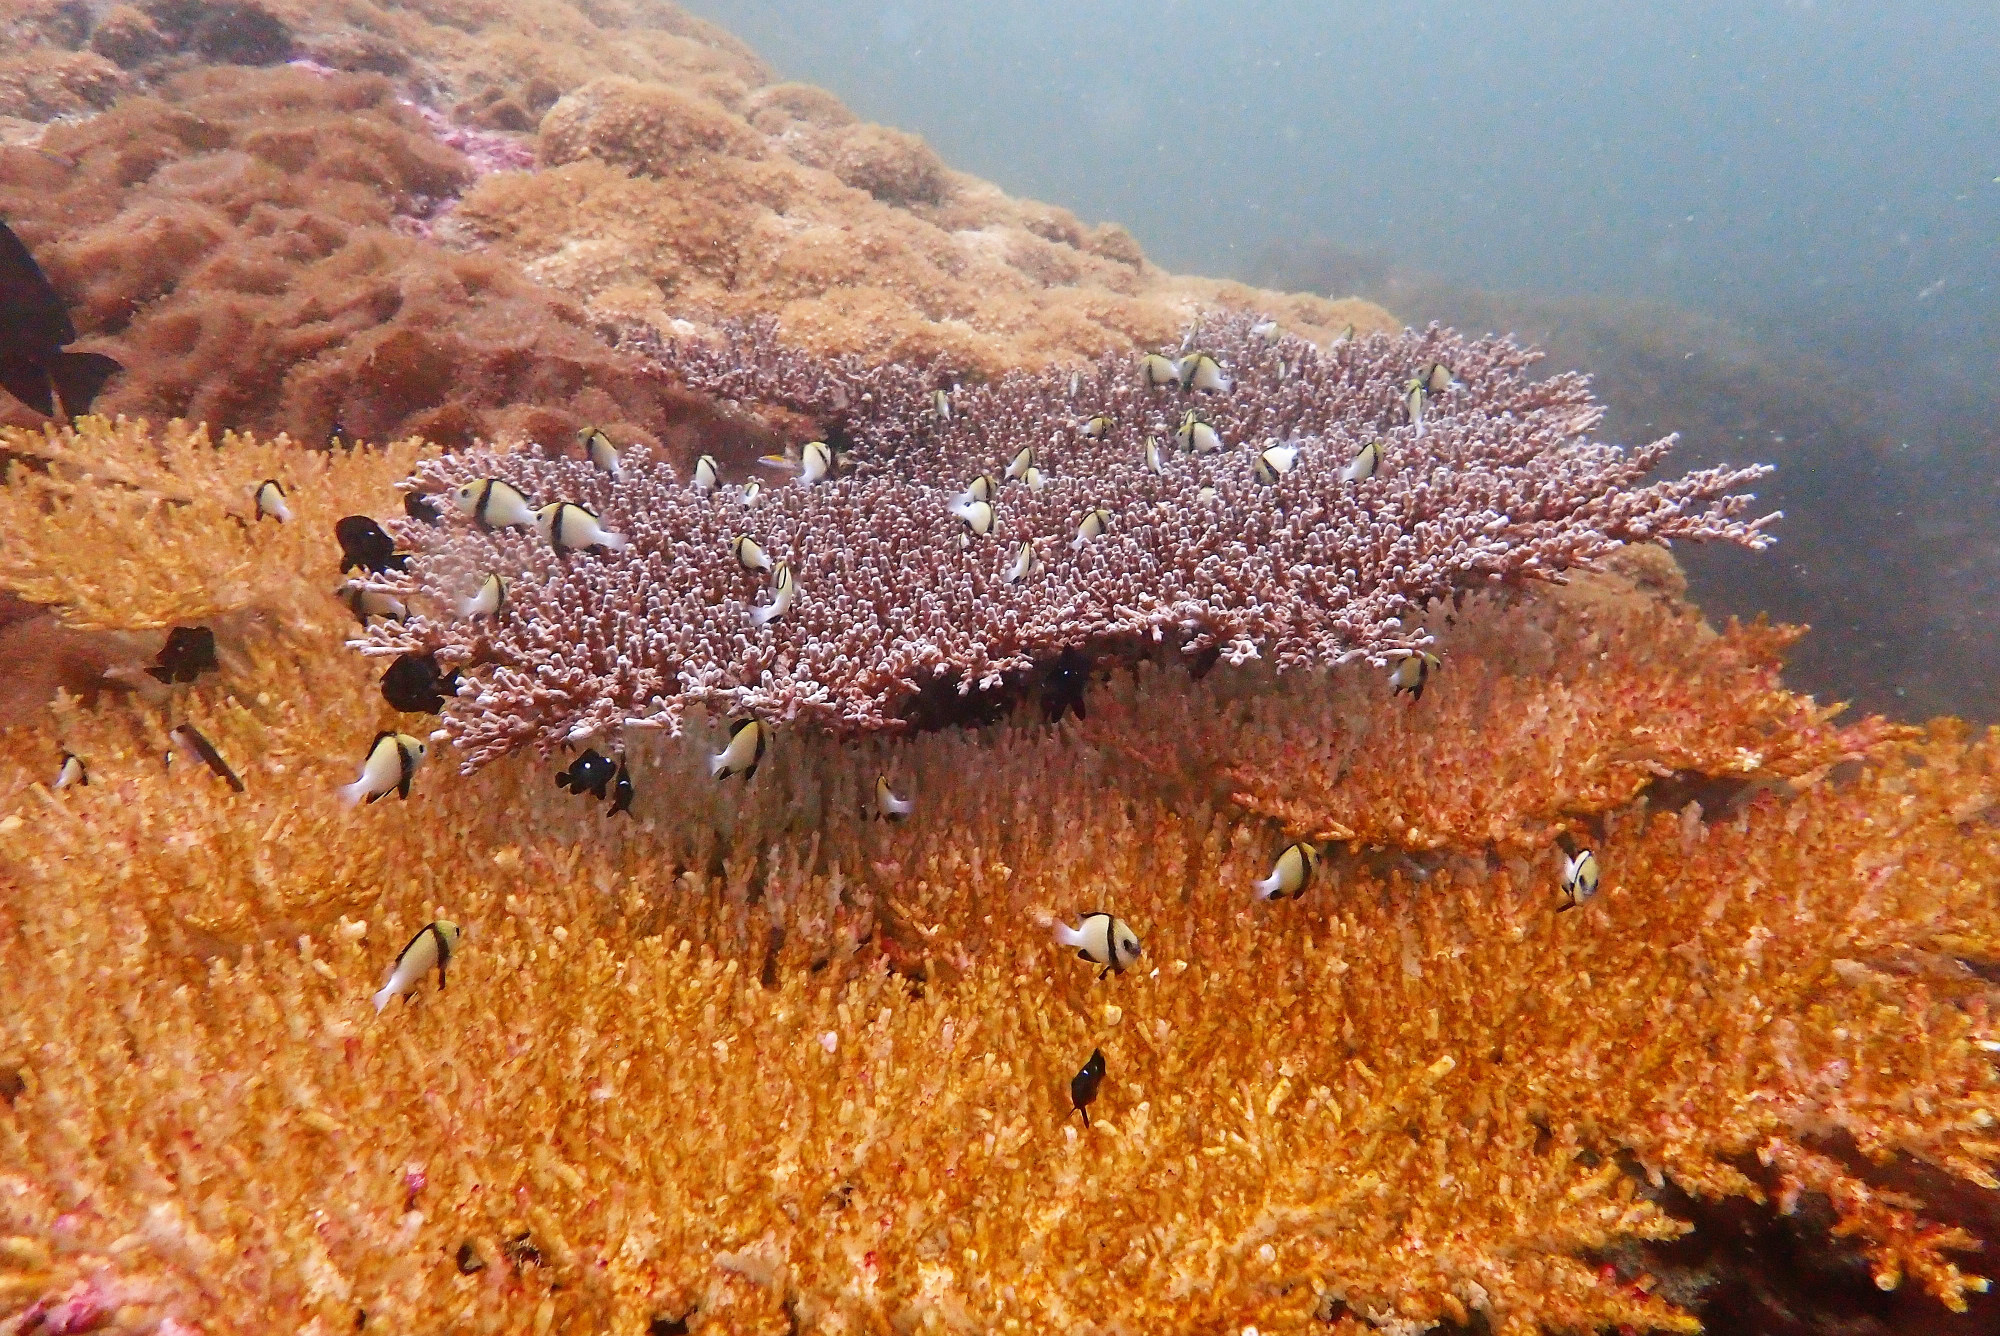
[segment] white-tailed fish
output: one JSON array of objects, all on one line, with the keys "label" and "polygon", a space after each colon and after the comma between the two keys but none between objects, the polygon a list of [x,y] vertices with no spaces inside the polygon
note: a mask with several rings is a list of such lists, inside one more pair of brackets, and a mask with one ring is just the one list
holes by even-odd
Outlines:
[{"label": "white-tailed fish", "polygon": [[772,580],[773,601],[769,604],[752,609],[751,616],[755,625],[762,626],[786,614],[793,603],[796,587],[789,563],[781,562],[776,565]]},{"label": "white-tailed fish", "polygon": [[1076,535],[1071,544],[1072,550],[1079,550],[1087,543],[1103,535],[1112,517],[1108,510],[1101,508],[1094,508],[1086,514],[1080,523]]},{"label": "white-tailed fish", "polygon": [[366,755],[360,775],[355,782],[339,789],[342,797],[350,806],[365,801],[371,804],[393,792],[406,801],[415,770],[427,754],[427,744],[416,736],[383,730],[375,736]]},{"label": "white-tailed fish", "polygon": [[1031,465],[1023,475],[1022,480],[1031,491],[1041,491],[1046,484],[1046,479],[1039,467]]},{"label": "white-tailed fish", "polygon": [[1419,651],[1400,661],[1391,672],[1389,679],[1392,685],[1392,697],[1406,691],[1410,692],[1414,700],[1420,700],[1428,681],[1441,667],[1441,662],[1436,655],[1426,651]]},{"label": "white-tailed fish", "polygon": [[1223,443],[1216,429],[1191,408],[1184,415],[1176,434],[1177,443],[1184,452],[1195,454],[1215,453],[1223,450]]},{"label": "white-tailed fish", "polygon": [[711,455],[704,454],[697,459],[691,485],[698,494],[707,495],[712,493],[720,486],[719,469],[715,458]]},{"label": "white-tailed fish", "polygon": [[1163,475],[1165,471],[1164,461],[1159,445],[1159,437],[1149,435],[1143,448],[1143,459],[1146,469],[1157,475]]},{"label": "white-tailed fish", "polygon": [[1252,335],[1267,343],[1276,343],[1280,337],[1282,331],[1277,321],[1273,319],[1264,319],[1252,325],[1250,331]]},{"label": "white-tailed fish", "polygon": [[1068,397],[1072,399],[1076,398],[1080,390],[1081,384],[1081,377],[1080,370],[1072,370],[1068,385]]},{"label": "white-tailed fish", "polygon": [[288,523],[294,518],[286,500],[287,494],[282,484],[276,479],[265,479],[254,488],[254,501],[258,520],[268,516],[282,523]]},{"label": "white-tailed fish", "polygon": [[891,788],[886,775],[879,776],[875,788],[875,817],[885,820],[899,820],[911,814],[914,809],[913,801],[898,797]]},{"label": "white-tailed fish", "polygon": [[473,595],[460,601],[458,611],[463,618],[496,617],[505,605],[510,581],[496,573],[489,572]]},{"label": "white-tailed fish", "polygon": [[1020,480],[1036,465],[1036,453],[1032,444],[1021,448],[1009,463],[1004,471],[1004,478],[1009,481]]},{"label": "white-tailed fish", "polygon": [[982,474],[975,477],[964,491],[955,498],[955,503],[961,505],[973,502],[991,502],[999,487],[998,482],[989,474]]},{"label": "white-tailed fish", "polygon": [[558,552],[602,547],[612,551],[621,551],[629,545],[624,535],[603,530],[595,514],[583,506],[569,502],[556,502],[541,508],[536,514],[537,523],[544,536]]},{"label": "white-tailed fish", "polygon": [[1035,550],[1032,540],[1023,540],[1017,551],[1015,559],[1004,578],[1009,583],[1017,583],[1028,578],[1040,569],[1042,564]]},{"label": "white-tailed fish", "polygon": [[1453,385],[1455,379],[1451,370],[1446,364],[1440,361],[1435,361],[1419,369],[1416,379],[1431,396],[1443,393]]},{"label": "white-tailed fish", "polygon": [[1564,901],[1557,909],[1558,913],[1580,906],[1598,891],[1601,873],[1598,861],[1593,851],[1584,849],[1565,860],[1561,883]]},{"label": "white-tailed fish", "polygon": [[1180,377],[1183,390],[1193,392],[1227,393],[1234,383],[1224,372],[1214,357],[1206,352],[1195,352],[1183,358],[1180,364]]},{"label": "white-tailed fish", "polygon": [[81,759],[72,753],[65,751],[52,788],[58,791],[72,785],[81,787],[88,786],[89,781],[86,768]]},{"label": "white-tailed fish", "polygon": [[755,540],[747,535],[739,535],[731,544],[732,554],[743,569],[750,571],[769,571],[773,569],[773,562]]},{"label": "white-tailed fish", "polygon": [[383,987],[372,998],[378,1014],[397,996],[410,994],[433,968],[437,971],[440,991],[445,988],[447,967],[460,939],[461,931],[456,922],[439,920],[426,925],[400,952]]},{"label": "white-tailed fish", "polygon": [[1142,950],[1137,936],[1126,922],[1106,912],[1088,913],[1075,929],[1059,922],[1054,929],[1055,939],[1062,945],[1076,949],[1079,957],[1104,967],[1098,977],[1101,981],[1110,972],[1122,973],[1137,962]]},{"label": "white-tailed fish", "polygon": [[1413,376],[1406,385],[1405,394],[1405,405],[1408,416],[1417,436],[1422,437],[1426,399],[1427,395],[1423,378]]},{"label": "white-tailed fish", "polygon": [[1178,362],[1158,353],[1149,353],[1140,358],[1139,369],[1141,383],[1150,388],[1180,385],[1181,367]]},{"label": "white-tailed fish", "polygon": [[750,479],[743,485],[740,495],[740,503],[746,507],[755,503],[760,495],[762,488],[761,482],[756,479]]},{"label": "white-tailed fish", "polygon": [[1274,443],[1259,453],[1253,466],[1253,473],[1257,481],[1266,485],[1273,485],[1296,468],[1300,449],[1297,445]]},{"label": "white-tailed fish", "polygon": [[620,453],[605,433],[597,426],[586,426],[577,433],[579,441],[584,445],[586,456],[591,463],[606,473],[615,481],[621,479]]},{"label": "white-tailed fish", "polygon": [[1258,899],[1264,900],[1299,897],[1307,889],[1316,870],[1319,857],[1317,850],[1310,843],[1296,842],[1289,845],[1280,853],[1269,876],[1252,885]]},{"label": "white-tailed fish", "polygon": [[407,620],[408,612],[406,605],[393,595],[380,591],[366,588],[357,581],[349,580],[339,586],[335,593],[365,627],[370,617],[382,617],[401,622]]},{"label": "white-tailed fish", "polygon": [[1382,456],[1382,449],[1379,442],[1369,442],[1362,447],[1341,473],[1341,480],[1348,482],[1356,482],[1370,478],[1378,471]]},{"label": "white-tailed fish", "polygon": [[952,418],[952,405],[949,393],[941,388],[933,391],[932,404],[933,412],[940,422],[949,422]]},{"label": "white-tailed fish", "polygon": [[828,476],[832,467],[832,454],[830,446],[825,441],[809,441],[802,447],[798,481],[801,486],[810,486]]},{"label": "white-tailed fish", "polygon": [[982,500],[963,500],[950,507],[950,513],[959,518],[972,535],[985,536],[992,532],[996,513],[990,502]]},{"label": "white-tailed fish", "polygon": [[767,742],[767,728],[755,718],[744,718],[732,722],[729,742],[723,751],[710,757],[711,775],[720,781],[739,773],[750,779],[765,753]]},{"label": "white-tailed fish", "polygon": [[504,480],[489,477],[470,481],[459,486],[453,493],[454,501],[460,511],[485,527],[531,527],[536,521],[536,512],[520,490]]},{"label": "white-tailed fish", "polygon": [[1115,420],[1110,414],[1098,414],[1081,423],[1077,428],[1078,433],[1087,438],[1103,438],[1115,427]]}]

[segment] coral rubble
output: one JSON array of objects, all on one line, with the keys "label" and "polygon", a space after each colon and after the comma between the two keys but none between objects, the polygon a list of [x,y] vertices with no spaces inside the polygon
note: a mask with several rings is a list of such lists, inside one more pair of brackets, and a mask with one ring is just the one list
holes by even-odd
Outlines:
[{"label": "coral rubble", "polygon": [[[1954,1261],[1972,1241],[1869,1166],[1907,1160],[1992,1187],[2000,740],[1952,727],[1846,738],[1858,760],[1741,792],[1727,809],[1605,810],[1592,830],[1605,884],[1579,912],[1556,916],[1555,849],[1352,863],[1296,901],[1259,905],[1248,895],[1282,838],[1264,819],[1192,791],[1169,795],[1104,735],[1027,725],[850,743],[782,731],[752,784],[707,779],[714,723],[627,747],[639,794],[630,820],[559,791],[546,764],[517,754],[466,777],[427,767],[408,801],[354,811],[335,799],[386,711],[330,589],[339,559],[328,516],[388,508],[415,449],[352,451],[286,475],[295,524],[250,523],[250,487],[294,458],[283,445],[88,421],[80,433],[15,434],[0,519],[26,540],[0,584],[64,603],[81,625],[132,630],[202,617],[217,625],[222,672],[90,709],[69,701],[0,742],[0,1314],[31,1324],[210,1334],[316,1321],[321,1329],[704,1330],[1383,1328],[1484,1320],[1495,1332],[1695,1326],[1680,1294],[1619,1256],[1680,1231],[1655,1185],[1821,1210],[1886,1289],[1907,1283],[1956,1308],[1985,1286]],[[408,936],[439,916],[466,927],[447,987],[376,1014],[368,999]],[[1141,967],[1106,981],[1051,940],[1051,922],[1106,907],[1142,934]],[[1473,727],[1425,737],[1439,774],[1547,763],[1521,735]],[[1576,622],[1649,627],[1648,594],[1609,577],[1544,593]],[[1331,671],[1353,727],[1378,734],[1413,709],[1360,663]],[[1776,754],[1830,756],[1809,706],[1736,701]],[[160,761],[169,725],[193,722],[243,774],[244,792]],[[1417,710],[1497,680],[1469,633]],[[1423,768],[1356,780],[1374,811],[1424,811]],[[1215,676],[1296,705],[1326,682],[1242,667]],[[1598,674],[1684,675],[1703,692],[1700,660],[1615,653]],[[1498,830],[1527,830],[1552,801],[1520,781],[1496,795]],[[1094,1048],[1108,1063],[1087,1131],[1071,1112],[1068,1082]],[[917,808],[896,825],[861,815],[883,771]],[[90,786],[49,789],[63,750],[88,758]],[[1498,645],[1586,642],[1540,619]]]}]

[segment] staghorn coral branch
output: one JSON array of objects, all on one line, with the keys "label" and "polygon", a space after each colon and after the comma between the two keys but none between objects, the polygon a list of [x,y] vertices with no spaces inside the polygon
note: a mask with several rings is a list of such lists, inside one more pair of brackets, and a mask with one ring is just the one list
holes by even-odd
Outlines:
[{"label": "staghorn coral branch", "polygon": [[[658,356],[693,390],[809,414],[844,452],[836,475],[814,487],[774,486],[749,509],[733,489],[704,497],[643,448],[630,450],[620,482],[549,449],[465,452],[421,466],[413,485],[435,493],[488,474],[505,478],[537,501],[580,501],[633,541],[621,554],[557,554],[529,531],[481,532],[456,517],[441,531],[403,523],[397,534],[421,553],[412,574],[381,582],[430,611],[369,632],[368,653],[430,652],[467,669],[473,686],[445,709],[445,726],[474,768],[528,742],[544,749],[639,722],[675,730],[689,707],[736,711],[853,734],[911,729],[924,693],[1011,690],[1066,651],[1219,650],[1233,662],[1265,657],[1281,671],[1364,658],[1377,664],[1428,642],[1409,617],[1436,596],[1500,581],[1557,577],[1631,542],[1684,538],[1766,546],[1770,517],[1744,520],[1759,465],[1643,482],[1673,446],[1670,438],[1630,452],[1587,439],[1602,414],[1579,376],[1526,379],[1534,355],[1504,340],[1467,340],[1439,328],[1318,348],[1294,337],[1267,343],[1247,316],[1223,316],[1189,330],[1185,343],[1217,355],[1235,383],[1225,394],[1142,385],[1130,356],[952,388],[948,417],[934,403],[951,379],[942,364],[870,366],[787,349],[769,323],[729,329],[717,343],[663,343]],[[949,507],[974,475],[1000,473],[1028,445],[1047,485],[1007,482],[995,496],[993,533],[971,538]],[[729,552],[744,532],[792,569],[800,593],[784,617],[756,626],[747,614],[769,595]],[[445,613],[485,569],[515,578],[513,605],[492,625],[464,623]],[[1415,369],[1442,360],[1458,379],[1433,399],[1420,431],[1408,421],[1403,387]],[[1224,448],[1193,456],[1174,450],[1175,431],[1191,408],[1213,423]],[[1299,446],[1299,467],[1270,487],[1252,476],[1258,450],[1282,440]],[[1380,472],[1356,484],[1340,476],[1349,459],[1373,441],[1385,444]],[[1096,507],[1112,516],[1105,534],[1079,545],[1078,523]],[[1018,583],[1006,578],[1023,542],[1033,543],[1039,569]],[[1158,440],[1169,461],[1157,476],[1141,462],[1145,441]],[[1099,436],[1082,429],[1101,415],[1113,424]]]}]

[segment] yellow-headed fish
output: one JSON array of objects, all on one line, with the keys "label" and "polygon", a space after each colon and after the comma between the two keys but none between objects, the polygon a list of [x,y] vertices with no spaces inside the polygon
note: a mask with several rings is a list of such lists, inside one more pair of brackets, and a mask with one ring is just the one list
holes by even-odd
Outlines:
[{"label": "yellow-headed fish", "polygon": [[1022,480],[1031,491],[1040,491],[1046,486],[1046,479],[1039,467],[1031,465],[1024,474]]},{"label": "yellow-headed fish", "polygon": [[1197,392],[1227,393],[1234,383],[1224,372],[1214,357],[1206,352],[1195,352],[1184,357],[1180,364],[1180,382],[1184,391]]},{"label": "yellow-headed fish", "polygon": [[732,543],[731,548],[732,554],[743,569],[750,571],[769,571],[773,569],[773,563],[761,547],[749,535],[739,535]]},{"label": "yellow-headed fish", "polygon": [[740,503],[746,507],[755,503],[761,494],[762,485],[760,481],[755,479],[749,479],[743,486],[740,493]]},{"label": "yellow-headed fish", "polygon": [[488,617],[496,616],[505,605],[510,581],[496,573],[489,572],[473,595],[461,601],[458,608],[460,615],[467,618]]},{"label": "yellow-headed fish", "polygon": [[1121,973],[1136,963],[1142,951],[1137,936],[1126,922],[1106,912],[1088,913],[1075,929],[1058,922],[1053,934],[1060,945],[1077,949],[1079,957],[1105,967],[1098,976],[1100,980],[1113,971]]},{"label": "yellow-headed fish", "polygon": [[691,485],[694,491],[703,495],[712,494],[720,484],[718,463],[713,456],[705,454],[697,459]]},{"label": "yellow-headed fish", "polygon": [[1597,892],[1601,875],[1598,861],[1593,851],[1584,849],[1565,860],[1561,882],[1564,901],[1557,909],[1558,913],[1580,906]]},{"label": "yellow-headed fish", "polygon": [[621,477],[620,454],[607,435],[599,427],[587,426],[577,432],[579,441],[584,445],[587,459],[617,482]]},{"label": "yellow-headed fish", "polygon": [[[1033,445],[1021,447],[1004,471],[1005,480],[1012,481],[1021,479],[1036,465],[1036,453]],[[980,499],[992,499],[989,497]]]},{"label": "yellow-headed fish", "polygon": [[1139,369],[1141,383],[1150,388],[1180,385],[1181,368],[1179,363],[1158,353],[1149,353],[1140,358]]},{"label": "yellow-headed fish", "polygon": [[752,622],[760,626],[766,625],[789,611],[796,593],[795,581],[789,563],[781,562],[776,566],[772,579],[773,600],[770,604],[754,608],[751,613]]},{"label": "yellow-headed fish", "polygon": [[1215,453],[1223,450],[1223,443],[1215,427],[1203,418],[1194,410],[1190,409],[1184,415],[1176,434],[1176,439],[1182,451],[1193,454]]},{"label": "yellow-headed fish", "polygon": [[990,474],[982,474],[975,477],[964,491],[955,498],[956,504],[967,504],[973,502],[991,502],[1000,485]]},{"label": "yellow-headed fish", "polygon": [[1009,583],[1018,583],[1039,571],[1042,564],[1035,550],[1032,540],[1024,540],[1017,550],[1016,557],[1004,578]]},{"label": "yellow-headed fish", "polygon": [[1156,475],[1163,475],[1165,471],[1164,463],[1157,436],[1149,436],[1143,448],[1142,457],[1146,468]]},{"label": "yellow-headed fish", "polygon": [[901,820],[914,811],[914,801],[898,797],[891,788],[887,776],[879,776],[875,788],[875,805],[874,812],[877,819],[888,820]]},{"label": "yellow-headed fish", "polygon": [[949,512],[960,519],[971,534],[985,536],[992,532],[996,513],[990,502],[982,500],[966,500],[954,504]]},{"label": "yellow-headed fish", "polygon": [[1453,385],[1454,377],[1450,368],[1440,360],[1419,369],[1416,378],[1430,396],[1443,393]]},{"label": "yellow-headed fish", "polygon": [[268,516],[282,523],[290,522],[293,516],[286,500],[286,492],[282,484],[276,479],[265,479],[254,488],[254,500],[257,517],[260,521]]},{"label": "yellow-headed fish", "polygon": [[1405,389],[1405,405],[1408,416],[1417,436],[1421,437],[1424,423],[1424,414],[1427,395],[1424,380],[1419,377],[1412,377],[1408,382]]},{"label": "yellow-headed fish", "polygon": [[366,755],[360,776],[354,783],[340,788],[341,797],[350,805],[365,801],[371,804],[393,792],[406,801],[415,770],[427,754],[427,744],[416,736],[383,730],[376,735]]},{"label": "yellow-headed fish", "polygon": [[1090,418],[1077,427],[1079,434],[1087,438],[1103,438],[1115,427],[1115,420],[1110,414],[1099,414]]},{"label": "yellow-headed fish", "polygon": [[1382,449],[1379,442],[1369,442],[1361,448],[1340,475],[1343,481],[1356,482],[1373,477],[1379,468],[1382,456]]},{"label": "yellow-headed fish", "polygon": [[938,420],[942,422],[949,422],[952,418],[952,405],[949,393],[944,389],[940,388],[933,392],[932,403],[933,411]]},{"label": "yellow-headed fish", "polygon": [[1104,534],[1112,517],[1108,510],[1101,508],[1094,508],[1085,515],[1071,544],[1072,550],[1079,550],[1087,543],[1096,539]]},{"label": "yellow-headed fish", "polygon": [[730,741],[723,751],[710,757],[711,775],[720,781],[740,772],[747,779],[752,778],[765,753],[767,742],[767,727],[754,718],[744,718],[731,723]]},{"label": "yellow-headed fish", "polygon": [[1316,870],[1319,857],[1317,850],[1308,842],[1296,842],[1286,847],[1278,857],[1269,876],[1253,884],[1256,897],[1261,900],[1297,898],[1307,889]]},{"label": "yellow-headed fish", "polygon": [[828,476],[832,467],[832,450],[825,441],[809,441],[802,448],[798,481],[800,485],[808,487]]},{"label": "yellow-headed fish", "polygon": [[1389,679],[1392,685],[1392,697],[1406,691],[1410,692],[1414,700],[1419,700],[1429,680],[1442,666],[1437,656],[1427,651],[1419,651],[1400,661],[1391,672]]},{"label": "yellow-headed fish", "polygon": [[1261,451],[1253,466],[1253,474],[1258,482],[1267,485],[1274,485],[1283,477],[1293,471],[1297,464],[1300,447],[1293,444],[1274,444]]},{"label": "yellow-headed fish", "polygon": [[536,514],[537,523],[543,535],[558,552],[600,547],[619,552],[629,545],[624,535],[603,530],[595,514],[583,506],[568,502],[556,502],[541,508]]},{"label": "yellow-headed fish", "polygon": [[1252,325],[1250,330],[1251,334],[1268,344],[1277,342],[1282,334],[1279,324],[1276,320],[1267,318]]},{"label": "yellow-headed fish", "polygon": [[460,511],[486,527],[530,527],[536,523],[536,512],[521,490],[503,480],[489,477],[470,481],[459,486],[453,493],[454,502]]},{"label": "yellow-headed fish", "polygon": [[383,987],[372,998],[379,1014],[395,996],[410,994],[432,969],[437,970],[440,991],[446,986],[447,967],[460,939],[461,930],[455,922],[439,920],[426,925],[400,952]]}]

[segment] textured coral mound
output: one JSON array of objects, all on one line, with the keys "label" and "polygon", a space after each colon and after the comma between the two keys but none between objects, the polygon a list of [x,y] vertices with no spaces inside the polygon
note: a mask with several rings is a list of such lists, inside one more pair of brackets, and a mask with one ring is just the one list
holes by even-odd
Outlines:
[{"label": "textured coral mound", "polygon": [[[1394,327],[1381,309],[1166,275],[1146,263],[1131,237],[948,170],[919,138],[856,120],[823,91],[778,83],[740,44],[670,5],[322,6],[263,0],[157,0],[102,11],[39,0],[0,0],[0,25],[19,45],[0,65],[0,210],[78,307],[79,329],[130,368],[96,404],[101,411],[196,419],[323,442],[335,426],[370,440],[419,433],[434,441],[561,436],[588,421],[680,448],[709,414],[613,346],[622,331],[664,332],[735,316],[776,315],[803,345],[879,358],[942,356],[982,374],[1166,338],[1202,305],[1269,308],[1312,337]],[[32,420],[9,399],[0,423]]]},{"label": "textured coral mound", "polygon": [[[79,623],[134,631],[199,616],[217,626],[222,668],[190,684],[85,709],[71,702],[0,736],[0,1317],[28,1329],[249,1333],[315,1320],[323,1330],[1410,1330],[1437,1320],[1517,1334],[1622,1324],[1691,1331],[1699,1292],[1647,1271],[1632,1244],[1676,1235],[1675,1188],[1804,1210],[1829,1223],[1880,1288],[1925,1291],[1955,1308],[1983,1287],[1951,1258],[1973,1241],[1921,1201],[1882,1186],[1884,1169],[1914,1163],[1989,1190],[1999,1146],[1992,968],[2000,960],[2000,740],[1940,724],[1921,737],[1882,737],[1863,760],[1742,795],[1726,819],[1627,809],[1603,817],[1603,890],[1579,911],[1556,916],[1555,853],[1346,868],[1298,901],[1257,904],[1249,896],[1284,836],[1264,819],[1198,795],[1163,795],[1125,748],[1042,727],[843,745],[781,731],[755,780],[717,785],[702,757],[713,738],[657,737],[628,751],[640,797],[629,819],[550,784],[550,768],[524,755],[470,775],[422,766],[409,801],[345,808],[336,798],[377,726],[425,727],[385,710],[363,662],[341,646],[353,621],[326,590],[337,577],[328,517],[388,509],[415,447],[327,456],[300,471],[287,472],[297,520],[251,524],[249,488],[267,469],[298,470],[284,445],[92,425],[3,445],[46,462],[0,491],[9,545],[0,587],[58,599]],[[1470,633],[1419,705],[1389,698],[1375,671],[1336,681],[1354,726],[1380,734],[1496,677]],[[467,926],[446,987],[379,1014],[367,1002],[400,946],[427,920],[449,916]],[[1099,906],[1117,911],[1144,942],[1140,969],[1100,981],[1046,926]],[[1437,769],[1546,762],[1510,731],[1427,739]],[[1557,589],[1557,625],[1657,624],[1643,594]],[[1816,748],[1815,715],[1739,692],[1714,701],[1720,728],[1801,729]],[[161,763],[174,723],[196,725],[243,776],[242,793],[184,759]],[[1069,1108],[1069,1081],[1094,1047],[1107,1056],[1088,1130]],[[1379,810],[1424,811],[1427,785],[1357,780]],[[917,804],[907,821],[866,820],[880,773]],[[1552,620],[1534,612],[1497,652],[1513,662]],[[88,764],[89,786],[50,789],[66,748]],[[1237,682],[1298,707],[1321,685]],[[1614,653],[1600,676],[1677,671]],[[1550,803],[1510,787],[1523,828]],[[1177,726],[1175,713],[1131,720],[1135,729]]]}]

